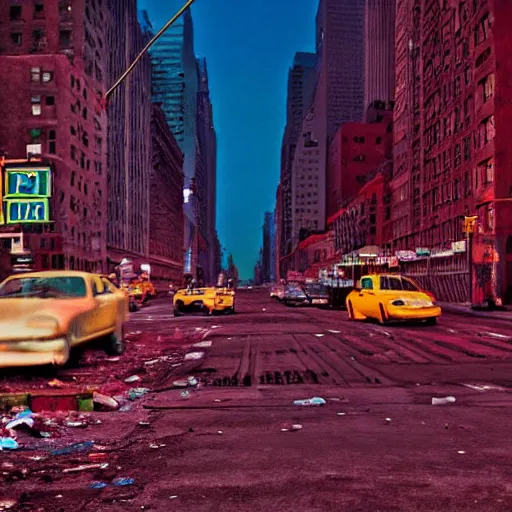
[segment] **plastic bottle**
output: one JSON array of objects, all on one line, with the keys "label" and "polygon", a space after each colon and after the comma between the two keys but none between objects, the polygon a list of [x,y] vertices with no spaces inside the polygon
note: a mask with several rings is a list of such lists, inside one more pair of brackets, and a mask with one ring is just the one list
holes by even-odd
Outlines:
[{"label": "plastic bottle", "polygon": [[456,398],[452,396],[448,396],[446,397],[439,398],[433,397],[432,400],[432,405],[445,405],[449,404],[454,403],[456,402]]},{"label": "plastic bottle", "polygon": [[326,401],[322,398],[318,397],[314,397],[310,399],[308,399],[298,400],[294,401],[294,405],[299,406],[321,406],[326,404]]},{"label": "plastic bottle", "polygon": [[19,447],[18,443],[14,439],[7,437],[3,437],[1,438],[0,439],[0,451],[5,450],[3,449],[12,450],[17,450]]}]

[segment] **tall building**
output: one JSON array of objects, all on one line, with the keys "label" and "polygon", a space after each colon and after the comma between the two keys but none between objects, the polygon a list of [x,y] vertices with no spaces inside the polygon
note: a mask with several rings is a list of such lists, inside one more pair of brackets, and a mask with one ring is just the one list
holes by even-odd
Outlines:
[{"label": "tall building", "polygon": [[216,150],[216,135],[213,120],[213,111],[210,97],[206,59],[197,59],[199,90],[197,108],[197,126],[199,157],[196,163],[196,184],[198,204],[198,221],[199,233],[204,243],[204,249],[200,250],[199,259],[202,263],[205,282],[212,284],[216,282],[220,262],[217,261],[216,249],[217,245],[216,220],[216,161],[217,157]]},{"label": "tall building", "polygon": [[19,226],[26,233],[25,244],[34,252],[36,268],[47,269],[67,268],[101,272],[106,270],[107,166],[107,117],[103,102],[107,81],[108,32],[112,24],[107,5],[85,0],[66,1],[52,0],[41,1],[22,0],[15,2],[0,2],[0,104],[2,119],[0,126],[0,149],[9,158],[25,158],[28,153],[36,154],[52,165],[53,181],[50,211],[51,224],[23,224]]},{"label": "tall building", "polygon": [[151,198],[149,216],[149,260],[151,264],[153,280],[158,284],[167,284],[171,282],[180,286],[183,276],[183,247],[184,239],[183,194],[184,179],[183,168],[183,155],[165,120],[165,116],[159,104],[152,104],[151,134],[152,146],[152,161],[150,179]]},{"label": "tall building", "polygon": [[310,233],[324,230],[326,226],[326,172],[328,147],[337,130],[346,122],[362,122],[364,109],[364,26],[365,0],[320,0],[316,18],[316,40],[317,66],[315,87],[311,105],[303,119],[299,137],[300,141],[295,152],[292,165],[292,242],[294,246]]},{"label": "tall building", "polygon": [[281,188],[282,214],[279,229],[280,233],[279,237],[280,241],[279,250],[280,256],[286,256],[292,249],[292,191],[291,168],[298,140],[303,119],[310,105],[314,88],[316,73],[316,55],[312,53],[298,52],[294,58],[293,64],[288,73],[288,84],[286,118],[286,124],[282,141],[281,170],[280,182]]},{"label": "tall building", "polygon": [[[161,37],[152,48],[150,52],[153,69],[152,84],[153,82],[152,97],[154,102],[160,103],[170,129],[177,141],[184,155],[185,186],[184,190],[185,228],[185,240],[184,244],[185,258],[184,271],[196,275],[197,270],[199,237],[197,226],[197,201],[194,196],[195,186],[196,160],[198,153],[197,142],[197,108],[198,76],[196,59],[194,54],[192,17],[189,8]],[[147,11],[142,11],[141,16],[144,26],[150,27]]]},{"label": "tall building", "polygon": [[319,125],[319,133],[315,135],[317,139],[323,138],[325,129],[326,147],[340,126],[346,122],[358,122],[363,120],[364,106],[364,83],[365,47],[364,42],[365,28],[365,0],[320,0],[316,18],[316,41],[317,53],[320,64],[315,94],[315,100]]},{"label": "tall building", "polygon": [[274,252],[274,214],[271,212],[266,212],[264,217],[263,232],[263,241],[261,257],[261,277],[262,282],[270,282],[274,280],[274,264],[273,260]]},{"label": "tall building", "polygon": [[432,2],[427,5],[419,0],[398,0],[397,5],[396,28],[396,105],[394,131],[395,147],[394,177],[391,182],[393,243],[394,248],[414,249],[418,247],[445,249],[447,245],[464,239],[464,215],[477,216],[477,226],[471,249],[473,285],[468,300],[479,303],[500,298],[507,302],[512,301],[512,225],[509,220],[512,216],[512,173],[512,149],[509,136],[512,63],[508,55],[512,38],[508,25],[512,10],[512,4],[507,0],[485,0],[478,2]]},{"label": "tall building", "polygon": [[[151,79],[152,75],[150,57],[146,54],[109,99],[108,106],[108,169],[107,180],[108,212],[107,239],[109,263],[114,266],[127,256],[144,260],[148,258],[150,205],[151,129]],[[109,62],[108,71],[108,81],[111,86],[122,74],[145,46],[146,40],[137,19],[137,0],[108,0],[114,23],[108,33]]]},{"label": "tall building", "polygon": [[364,108],[366,109],[375,101],[380,101],[388,103],[394,99],[395,75],[395,20],[396,0],[366,0],[365,13],[365,93]]}]

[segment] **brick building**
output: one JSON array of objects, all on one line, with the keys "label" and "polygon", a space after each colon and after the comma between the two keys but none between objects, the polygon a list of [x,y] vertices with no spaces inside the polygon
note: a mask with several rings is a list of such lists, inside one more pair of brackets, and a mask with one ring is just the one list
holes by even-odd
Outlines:
[{"label": "brick building", "polygon": [[512,13],[512,5],[508,0],[445,2],[421,2],[417,0],[397,0],[396,53],[395,162],[393,179],[391,183],[393,243],[395,248],[413,249],[417,247],[444,248],[452,242],[462,240],[463,215],[478,215],[478,222],[473,251],[473,288],[470,301],[480,303],[494,295],[510,302],[512,298],[512,176],[509,171],[512,161],[512,150],[509,141],[512,86],[509,79],[512,67],[509,57],[512,41],[507,21]]},{"label": "brick building", "polygon": [[343,255],[365,246],[369,245],[382,247],[385,242],[385,225],[389,215],[386,197],[388,193],[388,174],[391,169],[391,163],[387,162],[373,178],[366,182],[356,196],[347,202],[342,209],[328,219],[328,225],[334,233],[334,247],[337,254]]},{"label": "brick building", "polygon": [[183,164],[183,155],[174,137],[169,129],[163,112],[160,105],[153,103],[151,125],[152,159],[149,190],[151,198],[149,216],[149,258],[152,268],[152,275],[157,285],[170,282],[181,284],[183,276],[183,253],[184,233],[183,210],[183,187],[184,183]]},{"label": "brick building", "polygon": [[25,245],[34,252],[36,268],[64,268],[100,271],[105,270],[106,252],[106,218],[107,210],[106,153],[107,119],[102,100],[106,84],[107,35],[111,22],[108,11],[104,5],[83,0],[68,1],[50,0],[43,1],[21,0],[14,3],[0,2],[0,104],[2,115],[0,126],[0,148],[10,158],[25,158],[28,152],[41,154],[42,159],[53,166],[53,196],[51,202],[51,213],[54,223],[45,225],[21,225],[26,234]]},{"label": "brick building", "polygon": [[388,121],[378,123],[348,123],[342,126],[335,135],[330,145],[329,152],[327,175],[327,217],[332,216],[338,211],[342,204],[356,196],[367,180],[367,175],[378,168],[382,163],[392,158],[392,124]]},{"label": "brick building", "polygon": [[[150,204],[149,173],[151,161],[151,65],[149,54],[142,58],[133,71],[112,95],[108,103],[108,170],[107,179],[108,207],[107,240],[109,262],[111,267],[115,266],[125,257],[148,259]],[[110,86],[121,76],[145,45],[146,41],[137,20],[137,0],[108,0],[114,23],[108,33],[108,81]]]}]

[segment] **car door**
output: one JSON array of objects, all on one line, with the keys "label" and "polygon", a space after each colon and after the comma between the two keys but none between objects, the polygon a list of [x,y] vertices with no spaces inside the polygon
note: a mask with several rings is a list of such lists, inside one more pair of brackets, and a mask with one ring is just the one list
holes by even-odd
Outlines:
[{"label": "car door", "polygon": [[100,277],[93,275],[91,279],[92,294],[95,302],[95,307],[91,314],[90,323],[91,321],[91,326],[90,333],[100,335],[109,329],[111,329],[115,326],[116,310],[116,305],[111,291],[105,286]]},{"label": "car door", "polygon": [[105,292],[107,296],[112,298],[115,306],[115,310],[117,311],[117,319],[115,319],[115,322],[123,322],[126,320],[128,312],[128,300],[127,296],[116,287],[111,281],[106,278],[102,277],[101,279],[105,287]]},{"label": "car door", "polygon": [[365,316],[370,317],[375,317],[376,311],[376,299],[374,282],[371,276],[366,276],[361,279],[361,289],[359,295],[356,299],[357,303],[356,309]]}]

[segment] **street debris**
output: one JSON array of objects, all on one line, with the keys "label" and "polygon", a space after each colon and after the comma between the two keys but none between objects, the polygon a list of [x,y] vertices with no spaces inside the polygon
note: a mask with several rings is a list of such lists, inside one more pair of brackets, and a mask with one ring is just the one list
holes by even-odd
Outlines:
[{"label": "street debris", "polygon": [[334,330],[328,330],[329,333],[336,334],[340,334],[341,332],[342,331]]},{"label": "street debris", "polygon": [[124,380],[125,383],[132,383],[140,381],[142,379],[137,375],[132,375]]},{"label": "street debris", "polygon": [[15,439],[10,438],[0,437],[0,451],[5,450],[16,450],[20,447],[19,446]]},{"label": "street debris", "polygon": [[82,465],[77,467],[71,468],[67,468],[62,471],[64,473],[73,473],[86,471],[96,469],[104,469],[108,468],[108,463],[104,464],[94,464]]},{"label": "street debris", "polygon": [[204,356],[204,352],[190,352],[185,355],[184,358],[185,361],[194,360],[199,360]]},{"label": "street debris", "polygon": [[77,443],[67,447],[51,451],[50,454],[53,456],[67,455],[69,454],[82,452],[90,450],[94,447],[94,441],[86,441],[88,442]]},{"label": "street debris", "polygon": [[150,389],[146,388],[132,388],[128,393],[128,399],[132,401],[136,400],[142,397],[148,393]]},{"label": "street debris", "polygon": [[339,412],[338,411],[337,416],[344,416],[347,414],[344,412]]},{"label": "street debris", "polygon": [[187,391],[182,391],[181,393],[181,397],[185,399],[188,399],[190,397],[190,393]]},{"label": "street debris", "polygon": [[107,362],[113,363],[118,362],[120,361],[120,357],[110,357],[103,359]]},{"label": "street debris", "polygon": [[64,388],[66,385],[61,381],[57,379],[51,380],[53,381],[48,382],[48,386],[52,388]]},{"label": "street debris", "polygon": [[462,450],[460,450],[456,453],[461,454],[465,454],[466,452]]},{"label": "street debris", "polygon": [[444,405],[451,404],[456,402],[456,398],[452,396],[449,396],[440,398],[433,397],[432,400],[432,405]]},{"label": "street debris", "polygon": [[119,403],[111,397],[98,393],[95,392],[93,395],[93,403],[101,406],[109,410],[117,410],[119,407]]},{"label": "street debris", "polygon": [[390,424],[392,422],[391,418],[387,417],[386,419],[385,417],[385,422],[386,424]]},{"label": "street debris", "polygon": [[303,426],[300,424],[290,424],[288,425],[286,424],[282,426],[281,431],[282,432],[290,432],[302,430]]},{"label": "street debris", "polygon": [[112,481],[112,482],[113,485],[118,486],[129,486],[134,484],[135,482],[136,481],[132,478],[117,478]]},{"label": "street debris", "polygon": [[108,484],[104,482],[102,482],[96,481],[98,482],[93,482],[90,486],[91,489],[102,489],[106,487],[107,487]]},{"label": "street debris", "polygon": [[180,379],[173,382],[173,387],[177,388],[194,387],[198,385],[199,383],[198,379],[195,377],[191,376],[185,379]]},{"label": "street debris", "polygon": [[12,508],[17,505],[17,502],[13,500],[4,500],[0,501],[0,510],[8,510]]},{"label": "street debris", "polygon": [[322,334],[315,334],[315,336],[321,338],[319,337],[323,337],[326,335]]},{"label": "street debris", "polygon": [[68,421],[67,423],[66,421],[66,426],[72,428],[85,428],[89,425],[88,424],[87,422],[76,422]]},{"label": "street debris", "polygon": [[294,405],[299,406],[322,406],[326,404],[326,402],[323,398],[319,397],[313,397],[309,399],[303,399],[294,401]]},{"label": "street debris", "polygon": [[212,343],[212,341],[200,341],[202,342],[195,343],[193,346],[193,347],[198,348],[207,348],[211,347]]}]

